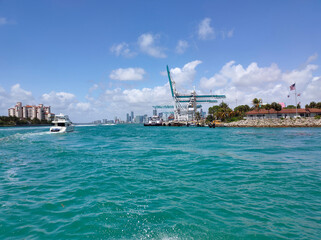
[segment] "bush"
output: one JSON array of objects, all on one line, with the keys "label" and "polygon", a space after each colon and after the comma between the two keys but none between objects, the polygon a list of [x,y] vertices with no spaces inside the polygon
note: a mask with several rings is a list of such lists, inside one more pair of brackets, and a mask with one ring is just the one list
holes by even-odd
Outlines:
[{"label": "bush", "polygon": [[321,119],[321,116],[319,115],[317,115],[313,118],[317,119]]},{"label": "bush", "polygon": [[231,122],[243,120],[243,117],[241,116],[237,116],[239,117],[232,117],[228,119],[227,118],[227,122]]}]

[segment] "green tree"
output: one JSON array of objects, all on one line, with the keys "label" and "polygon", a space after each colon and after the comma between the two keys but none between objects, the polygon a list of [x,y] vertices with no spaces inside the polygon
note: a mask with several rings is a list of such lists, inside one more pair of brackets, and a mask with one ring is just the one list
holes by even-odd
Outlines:
[{"label": "green tree", "polygon": [[206,118],[206,122],[212,122],[214,119],[213,115],[208,115]]},{"label": "green tree", "polygon": [[218,119],[222,120],[220,121],[224,121],[233,115],[232,111],[233,112],[228,106],[229,105],[223,102],[218,106],[220,107],[218,113]]},{"label": "green tree", "polygon": [[218,119],[222,121],[224,121],[228,119],[234,115],[233,111],[229,108],[228,104],[227,104],[223,102],[216,106],[210,107],[208,111],[213,117],[213,119]]},{"label": "green tree", "polygon": [[37,118],[35,118],[31,120],[32,124],[41,124],[41,121]]},{"label": "green tree", "polygon": [[271,108],[277,111],[280,111],[282,108],[283,107],[279,104],[275,102],[272,102],[271,104]]},{"label": "green tree", "polygon": [[250,111],[250,107],[247,105],[240,105],[234,108],[234,116],[240,116],[244,117],[246,112]]},{"label": "green tree", "polygon": [[311,103],[310,101],[309,108],[316,108],[317,106],[316,102],[312,101]]},{"label": "green tree", "polygon": [[252,103],[254,107],[254,109],[260,110],[259,109],[262,102],[262,100],[260,99],[254,98],[252,101]]},{"label": "green tree", "polygon": [[212,115],[214,119],[217,119],[218,115],[218,110],[219,112],[220,107],[216,105],[217,106],[213,106],[209,108],[208,113]]},{"label": "green tree", "polygon": [[198,122],[201,118],[201,116],[199,112],[196,112],[195,114],[195,118]]},{"label": "green tree", "polygon": [[288,105],[288,106],[284,108],[286,109],[293,109],[297,108],[293,105]]}]

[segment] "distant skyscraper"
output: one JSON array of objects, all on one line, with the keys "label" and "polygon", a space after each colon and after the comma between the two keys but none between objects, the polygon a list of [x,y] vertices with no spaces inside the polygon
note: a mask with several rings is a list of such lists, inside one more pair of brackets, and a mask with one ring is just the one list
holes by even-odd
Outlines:
[{"label": "distant skyscraper", "polygon": [[128,123],[130,122],[130,118],[129,113],[127,113],[126,120],[127,124]]},{"label": "distant skyscraper", "polygon": [[153,116],[157,116],[157,109],[154,109],[153,112]]},{"label": "distant skyscraper", "polygon": [[134,113],[135,112],[131,111],[131,121],[135,120],[134,119]]}]

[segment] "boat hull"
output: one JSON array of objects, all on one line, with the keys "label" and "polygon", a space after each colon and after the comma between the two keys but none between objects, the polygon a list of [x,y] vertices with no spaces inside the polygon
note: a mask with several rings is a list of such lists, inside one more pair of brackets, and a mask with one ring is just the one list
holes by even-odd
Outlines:
[{"label": "boat hull", "polygon": [[53,126],[55,127],[51,127],[50,130],[51,133],[61,133],[72,132],[74,131],[74,127],[72,126],[65,127],[61,127]]},{"label": "boat hull", "polygon": [[144,123],[144,126],[161,126],[164,124],[160,123]]}]

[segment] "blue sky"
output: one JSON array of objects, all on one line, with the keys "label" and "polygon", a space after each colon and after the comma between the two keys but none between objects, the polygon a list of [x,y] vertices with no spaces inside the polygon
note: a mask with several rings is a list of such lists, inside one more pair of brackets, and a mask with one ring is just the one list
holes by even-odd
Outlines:
[{"label": "blue sky", "polygon": [[136,114],[152,114],[152,105],[171,103],[165,70],[168,63],[180,92],[188,91],[195,87],[201,93],[223,93],[227,95],[226,101],[234,108],[236,100],[240,104],[249,104],[254,97],[262,98],[264,102],[283,102],[293,104],[293,97],[287,98],[290,83],[296,82],[302,105],[312,101],[321,101],[321,73],[320,69],[321,35],[321,1],[315,1],[67,1],[22,1],[9,0],[0,2],[0,115],[7,115],[7,109],[20,100],[25,104],[34,104],[43,103],[51,106],[54,113],[65,112],[75,121],[90,121],[103,118],[113,119],[115,115],[124,119],[127,112],[134,110]]}]

